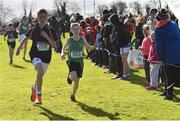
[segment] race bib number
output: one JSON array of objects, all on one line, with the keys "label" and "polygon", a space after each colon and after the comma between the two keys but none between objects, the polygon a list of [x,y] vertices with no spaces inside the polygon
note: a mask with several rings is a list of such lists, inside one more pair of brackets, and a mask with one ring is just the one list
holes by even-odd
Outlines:
[{"label": "race bib number", "polygon": [[78,58],[82,57],[82,53],[84,52],[80,51],[74,51],[72,52],[71,53],[71,57],[74,58]]},{"label": "race bib number", "polygon": [[8,42],[14,42],[16,40],[14,38],[10,38],[9,37]]},{"label": "race bib number", "polygon": [[37,46],[38,51],[48,51],[50,46],[48,46],[50,45],[45,42],[39,42],[38,41]]},{"label": "race bib number", "polygon": [[22,25],[22,29],[26,31],[28,28],[29,27],[23,26]]}]

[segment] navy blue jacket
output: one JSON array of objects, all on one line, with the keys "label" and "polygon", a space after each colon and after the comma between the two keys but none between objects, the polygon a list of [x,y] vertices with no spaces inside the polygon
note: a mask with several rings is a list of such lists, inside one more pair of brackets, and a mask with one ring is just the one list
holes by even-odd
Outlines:
[{"label": "navy blue jacket", "polygon": [[179,29],[176,24],[173,23],[169,21],[170,22],[168,22],[164,25],[160,27],[155,29],[155,42],[157,50],[158,55],[161,61],[162,61],[167,64],[167,63],[170,64],[180,65],[180,33]]}]

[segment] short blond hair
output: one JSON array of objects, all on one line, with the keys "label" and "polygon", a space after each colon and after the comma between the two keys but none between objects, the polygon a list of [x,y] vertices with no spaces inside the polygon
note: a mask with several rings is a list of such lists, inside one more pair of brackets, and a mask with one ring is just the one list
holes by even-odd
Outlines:
[{"label": "short blond hair", "polygon": [[147,24],[143,25],[143,31],[144,35],[146,35],[147,36],[145,32],[146,30],[150,30],[151,28],[151,26]]},{"label": "short blond hair", "polygon": [[72,27],[77,26],[80,28],[80,25],[77,23],[72,23],[70,28],[72,29]]},{"label": "short blond hair", "polygon": [[151,29],[150,25],[146,24],[144,25],[143,26],[143,30],[147,30]]}]

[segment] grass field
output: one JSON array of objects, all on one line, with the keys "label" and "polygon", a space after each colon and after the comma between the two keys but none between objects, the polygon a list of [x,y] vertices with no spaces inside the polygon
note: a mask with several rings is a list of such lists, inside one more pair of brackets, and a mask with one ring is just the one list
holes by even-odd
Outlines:
[{"label": "grass field", "polygon": [[[85,65],[83,78],[80,82],[80,87],[77,93],[77,98],[78,102],[76,103],[71,102],[69,98],[72,90],[72,85],[70,86],[67,84],[66,79],[68,70],[65,61],[60,60],[60,54],[53,53],[52,61],[44,78],[43,87],[43,104],[40,106],[34,106],[30,100],[31,91],[31,87],[34,83],[35,77],[36,77],[34,69],[31,63],[22,60],[22,54],[18,57],[14,57],[14,63],[11,67],[9,64],[8,49],[6,42],[4,42],[2,36],[0,38],[0,119],[3,120],[27,120],[31,119],[36,120],[82,120],[116,120],[142,119],[146,120],[150,119],[157,120],[157,119],[162,120],[180,119],[180,89],[176,89],[175,94],[176,92],[177,97],[175,101],[171,101],[163,100],[164,97],[159,96],[162,92],[162,87],[157,91],[147,91],[143,86],[145,78],[144,77],[144,70],[136,70],[132,71],[132,76],[129,81],[119,80],[114,80],[110,79],[115,75],[109,74],[104,74],[105,70],[101,68],[96,67],[89,61],[85,60]],[[28,60],[29,58],[28,54],[27,56]],[[30,40],[29,43],[30,46]]]}]

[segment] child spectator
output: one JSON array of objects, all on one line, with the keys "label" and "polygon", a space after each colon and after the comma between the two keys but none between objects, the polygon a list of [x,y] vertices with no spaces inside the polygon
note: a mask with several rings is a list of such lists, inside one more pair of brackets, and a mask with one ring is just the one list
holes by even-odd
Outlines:
[{"label": "child spectator", "polygon": [[143,31],[145,38],[144,38],[141,46],[140,47],[141,53],[142,51],[144,66],[145,74],[146,78],[145,87],[151,86],[150,85],[150,63],[148,62],[148,58],[150,50],[151,41],[150,32],[151,34],[151,29],[149,25],[144,25],[143,27]]},{"label": "child spectator", "polygon": [[159,71],[161,64],[160,64],[161,62],[159,61],[159,57],[158,57],[156,48],[153,37],[154,35],[154,31],[151,35],[152,39],[151,40],[150,50],[148,58],[148,60],[150,63],[150,86],[146,87],[147,90],[156,90],[158,87],[158,83]]}]

